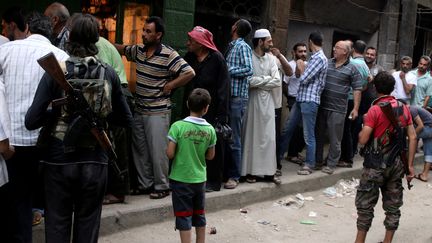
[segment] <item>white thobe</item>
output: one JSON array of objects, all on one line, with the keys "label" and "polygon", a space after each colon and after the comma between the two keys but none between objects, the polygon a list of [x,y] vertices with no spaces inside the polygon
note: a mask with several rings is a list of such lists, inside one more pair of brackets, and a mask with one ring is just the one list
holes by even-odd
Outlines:
[{"label": "white thobe", "polygon": [[275,122],[275,106],[272,92],[274,88],[281,86],[281,79],[275,59],[267,53],[261,57],[254,52],[252,56],[253,70],[253,74],[249,80],[249,98],[247,111],[244,118],[243,136],[242,149],[243,153],[242,158],[242,166],[241,175],[244,176],[248,174],[257,176],[272,175],[276,172],[276,145]]}]

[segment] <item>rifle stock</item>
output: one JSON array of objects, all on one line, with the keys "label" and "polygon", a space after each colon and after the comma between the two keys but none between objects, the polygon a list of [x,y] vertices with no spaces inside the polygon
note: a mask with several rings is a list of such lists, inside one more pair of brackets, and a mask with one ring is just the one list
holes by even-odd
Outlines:
[{"label": "rifle stock", "polygon": [[73,91],[73,87],[67,81],[63,72],[60,66],[60,65],[52,52],[51,52],[46,55],[38,59],[37,61],[42,68],[59,84],[66,93],[72,92]]},{"label": "rifle stock", "polygon": [[[387,118],[391,123],[394,129],[396,129],[401,126],[399,126],[399,122],[396,118],[392,107],[390,102],[381,102],[383,103],[379,103],[381,110]],[[400,156],[401,159],[404,165],[405,174],[408,176],[410,172],[409,171],[409,165],[407,155],[407,150],[406,146],[403,146]],[[407,185],[409,190],[412,188],[411,181],[408,177],[406,177],[407,181]],[[407,138],[402,138],[405,139]]]}]

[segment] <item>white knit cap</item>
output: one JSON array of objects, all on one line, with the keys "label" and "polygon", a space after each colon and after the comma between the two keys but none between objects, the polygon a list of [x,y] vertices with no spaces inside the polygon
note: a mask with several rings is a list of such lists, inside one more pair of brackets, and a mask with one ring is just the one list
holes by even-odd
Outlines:
[{"label": "white knit cap", "polygon": [[264,29],[259,29],[255,31],[254,38],[260,38],[271,37],[271,35],[269,31],[270,30]]}]

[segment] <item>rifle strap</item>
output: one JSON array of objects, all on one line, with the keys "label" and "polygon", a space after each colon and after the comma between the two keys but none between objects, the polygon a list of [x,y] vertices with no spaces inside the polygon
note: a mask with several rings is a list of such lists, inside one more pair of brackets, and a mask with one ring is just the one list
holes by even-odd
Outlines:
[{"label": "rifle strap", "polygon": [[392,107],[393,115],[393,117],[389,117],[387,113],[384,112],[382,107],[380,105],[380,108],[382,112],[390,122],[393,127],[395,132],[399,132],[401,128],[399,118],[402,114],[403,116],[405,121],[407,121],[407,118],[403,111],[404,107],[404,105],[402,102],[398,101],[398,106],[396,107]]},{"label": "rifle strap", "polygon": [[[71,57],[66,61],[72,62],[74,65],[74,77],[76,78],[80,78],[79,73],[80,67],[84,66],[86,71],[85,75],[84,75],[83,79],[96,79],[97,76],[99,78],[97,79],[103,80],[105,75],[105,65],[101,63],[98,59],[92,56],[88,57],[82,58],[75,57]],[[90,71],[88,66],[92,64],[96,64],[97,66]],[[96,75],[99,71],[99,76]]]}]

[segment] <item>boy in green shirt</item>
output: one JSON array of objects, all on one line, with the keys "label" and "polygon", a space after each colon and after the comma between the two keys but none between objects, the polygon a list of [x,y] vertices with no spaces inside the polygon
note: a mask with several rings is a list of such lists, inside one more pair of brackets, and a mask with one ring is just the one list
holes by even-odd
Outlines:
[{"label": "boy in green shirt", "polygon": [[211,99],[210,95],[206,89],[197,88],[192,91],[188,98],[187,104],[190,111],[190,116],[182,120],[175,122],[171,127],[168,134],[169,141],[166,153],[169,159],[173,160],[171,170],[169,177],[172,191],[172,198],[174,213],[176,217],[176,227],[180,232],[181,243],[190,243],[192,238],[191,227],[196,227],[196,243],[205,243],[205,227],[206,223],[204,207],[205,201],[206,160],[212,160],[215,154],[216,134],[214,129],[206,120],[201,117],[207,113]]}]

